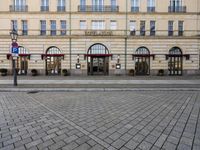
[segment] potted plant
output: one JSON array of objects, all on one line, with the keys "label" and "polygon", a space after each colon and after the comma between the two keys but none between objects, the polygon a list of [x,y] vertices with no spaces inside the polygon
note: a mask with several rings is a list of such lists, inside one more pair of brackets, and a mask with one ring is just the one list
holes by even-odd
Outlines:
[{"label": "potted plant", "polygon": [[135,70],[134,69],[130,69],[129,72],[129,76],[134,76],[135,72]]},{"label": "potted plant", "polygon": [[35,69],[33,69],[31,70],[32,76],[37,76],[38,74],[37,70]]},{"label": "potted plant", "polygon": [[1,76],[6,76],[7,74],[7,69],[2,68],[1,70],[0,68]]},{"label": "potted plant", "polygon": [[63,69],[62,72],[65,77],[66,75],[67,77],[68,73],[67,69]]},{"label": "potted plant", "polygon": [[163,69],[159,69],[158,72],[158,76],[164,76],[164,70]]}]

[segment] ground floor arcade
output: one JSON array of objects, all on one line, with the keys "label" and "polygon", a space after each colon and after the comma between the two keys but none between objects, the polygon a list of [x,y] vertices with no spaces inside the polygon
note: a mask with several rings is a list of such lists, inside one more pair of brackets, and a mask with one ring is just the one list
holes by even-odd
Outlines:
[{"label": "ground floor arcade", "polygon": [[[141,39],[103,39],[76,39],[72,40],[60,39],[51,39],[31,41],[27,39],[19,41],[19,56],[17,60],[17,70],[19,75],[31,75],[31,70],[37,70],[38,74],[43,75],[62,75],[67,70],[68,75],[193,75],[199,74],[199,49],[198,40],[185,40],[181,39],[171,40],[167,39],[163,40]],[[12,57],[9,51],[9,42],[6,43],[8,44],[2,43],[2,50],[0,54],[0,68],[4,68],[8,69],[9,74],[12,74],[13,63]]]}]

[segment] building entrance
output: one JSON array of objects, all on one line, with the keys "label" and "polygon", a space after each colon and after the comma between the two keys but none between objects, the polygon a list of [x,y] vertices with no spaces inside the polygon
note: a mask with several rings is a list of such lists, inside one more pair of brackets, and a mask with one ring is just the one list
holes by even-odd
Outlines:
[{"label": "building entrance", "polygon": [[90,47],[86,56],[87,56],[88,66],[88,75],[108,75],[109,73],[109,56],[111,56],[111,54],[109,54],[108,49],[102,44],[97,44],[99,43],[95,44]]},{"label": "building entrance", "polygon": [[109,57],[90,57],[88,61],[88,74],[91,75],[108,75],[109,61]]}]

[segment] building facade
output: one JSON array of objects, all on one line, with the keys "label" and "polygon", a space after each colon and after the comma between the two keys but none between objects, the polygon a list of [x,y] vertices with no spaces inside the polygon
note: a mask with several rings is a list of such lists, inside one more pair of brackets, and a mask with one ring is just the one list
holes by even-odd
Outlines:
[{"label": "building facade", "polygon": [[156,75],[162,72],[166,75],[199,75],[200,61],[200,0],[0,0],[0,68],[8,69],[12,74],[12,56],[10,53],[11,45],[11,41],[9,33],[14,29],[18,32],[19,56],[17,62],[18,74],[23,75],[29,75],[33,69],[37,70],[41,75],[62,75],[62,71],[66,69],[72,75],[121,75],[133,73],[136,75]]}]

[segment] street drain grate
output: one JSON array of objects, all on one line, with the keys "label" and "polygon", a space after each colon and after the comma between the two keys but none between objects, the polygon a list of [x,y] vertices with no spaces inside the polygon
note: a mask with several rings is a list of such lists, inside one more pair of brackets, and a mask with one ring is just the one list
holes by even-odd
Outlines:
[{"label": "street drain grate", "polygon": [[40,92],[38,91],[31,91],[27,92],[27,94],[35,94]]}]

